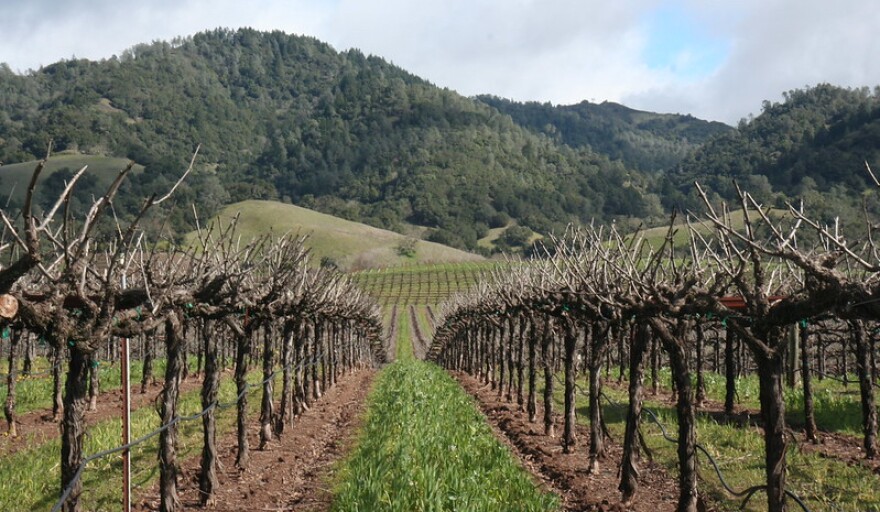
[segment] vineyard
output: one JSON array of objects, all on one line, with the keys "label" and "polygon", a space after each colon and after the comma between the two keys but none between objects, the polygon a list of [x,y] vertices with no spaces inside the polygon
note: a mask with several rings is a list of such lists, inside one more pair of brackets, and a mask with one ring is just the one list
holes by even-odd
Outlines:
[{"label": "vineyard", "polygon": [[469,262],[428,265],[418,265],[363,271],[353,274],[353,280],[382,306],[399,305],[438,305],[446,301],[453,295],[467,291],[491,273],[512,264],[496,262]]},{"label": "vineyard", "polygon": [[0,398],[5,403],[6,435],[0,439],[0,509],[5,510],[368,510],[677,510],[880,510],[880,489],[875,390],[880,384],[877,341],[880,336],[880,256],[870,224],[861,244],[849,243],[834,229],[815,222],[801,209],[767,211],[743,191],[741,214],[719,209],[706,197],[703,217],[672,223],[663,237],[619,233],[612,227],[578,227],[548,242],[547,257],[539,260],[414,266],[342,274],[311,262],[306,237],[264,236],[242,243],[234,221],[201,227],[187,246],[149,240],[137,224],[171,195],[148,197],[140,216],[123,222],[113,216],[112,200],[129,169],[123,171],[81,220],[69,218],[64,207],[77,175],[46,212],[34,214],[33,196],[42,165],[35,170],[21,213],[1,211],[4,227],[0,241],[0,352],[6,361]]},{"label": "vineyard", "polygon": [[[605,499],[637,508],[657,492],[654,477],[664,468],[677,474],[675,497],[666,506],[681,511],[748,508],[773,510],[874,510],[880,507],[880,488],[873,473],[877,471],[876,352],[879,265],[870,226],[865,245],[850,247],[839,233],[810,219],[802,210],[792,207],[787,218],[772,216],[744,191],[739,224],[727,209],[719,214],[707,198],[705,220],[688,219],[689,246],[684,252],[675,242],[678,226],[672,222],[660,246],[604,228],[573,229],[554,243],[550,258],[494,275],[491,283],[445,304],[428,358],[457,373],[479,395],[488,387],[506,402],[514,403],[518,413],[502,420],[508,425],[520,420],[542,426],[546,437],[558,436],[563,454],[576,454],[585,441],[582,472],[614,481],[619,494]],[[825,250],[799,250],[798,236]],[[644,380],[649,369],[652,387],[648,398]],[[577,423],[579,415],[588,417],[586,431]],[[657,428],[660,437],[650,438],[648,428]],[[763,493],[765,507],[755,504]],[[579,396],[586,407],[578,411]]]},{"label": "vineyard", "polygon": [[[380,309],[348,277],[310,265],[304,237],[258,237],[241,245],[234,222],[200,228],[195,244],[179,247],[149,242],[137,226],[150,209],[160,207],[176,189],[146,199],[141,212],[127,224],[117,219],[111,203],[132,165],[121,171],[83,219],[71,219],[67,207],[69,195],[85,168],[75,174],[52,206],[38,218],[33,211],[36,184],[45,162],[36,166],[19,216],[1,210],[4,227],[0,241],[0,326],[7,365],[4,412],[7,424],[0,491],[2,510],[102,510],[131,507],[131,486],[154,496],[136,506],[170,511],[189,506],[215,506],[222,495],[220,472],[231,467],[245,473],[260,455],[280,441],[295,439],[300,417],[325,395],[331,395],[340,378],[365,371],[386,360]],[[120,393],[111,393],[117,382],[132,383],[133,377],[141,380],[136,390],[123,385]],[[115,225],[111,240],[100,240],[95,233]],[[184,501],[190,490],[185,483],[197,481],[194,497]],[[234,441],[231,458],[220,442]],[[184,464],[195,454],[201,454],[194,468]],[[161,378],[158,394],[151,384]]]}]

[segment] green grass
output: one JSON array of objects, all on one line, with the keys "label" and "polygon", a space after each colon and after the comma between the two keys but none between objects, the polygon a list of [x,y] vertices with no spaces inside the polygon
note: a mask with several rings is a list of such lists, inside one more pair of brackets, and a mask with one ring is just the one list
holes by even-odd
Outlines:
[{"label": "green grass", "polygon": [[[480,247],[491,250],[496,248],[496,242],[510,227],[518,225],[518,224],[514,219],[505,226],[496,228],[490,228],[485,236],[477,241],[477,245]],[[529,238],[528,243],[530,244],[544,237],[542,235],[533,232]]]},{"label": "green grass", "polygon": [[[684,217],[680,216],[676,221],[676,229],[673,239],[674,246],[680,251],[682,255],[690,254],[690,236],[687,223]],[[650,247],[659,248],[665,240],[669,229],[668,218],[665,225],[644,229],[640,232]],[[714,226],[710,221],[700,222],[695,219],[692,223],[698,232],[708,240],[714,237]],[[745,224],[741,210],[734,210],[731,214],[731,226],[737,230],[744,230]],[[787,210],[777,209],[770,209],[770,217],[774,220],[790,219],[791,217]],[[757,212],[751,211],[749,217],[755,226],[763,222]],[[698,249],[704,248],[698,240]]]},{"label": "green grass", "polygon": [[[861,437],[862,433],[862,421],[859,388],[854,376],[850,375],[849,380],[850,384],[846,387],[841,382],[831,379],[819,379],[815,377],[811,380],[813,391],[814,407],[817,426],[821,429]],[[737,405],[754,411],[760,411],[759,394],[759,384],[757,375],[752,374],[736,378]],[[790,425],[799,426],[804,425],[803,388],[799,381],[793,388],[784,387],[784,393],[787,421]],[[726,380],[724,376],[713,372],[703,372],[707,398],[716,402],[724,403],[726,391]],[[662,368],[657,376],[661,389],[670,390],[671,374],[669,368]],[[646,378],[646,385],[651,387],[650,378]]]},{"label": "green grass", "polygon": [[[53,382],[51,374],[32,377],[22,376],[19,372],[20,378],[16,386],[16,414],[25,414],[32,411],[52,408]],[[99,364],[100,390],[103,393],[121,388],[121,365],[102,362]],[[131,380],[133,387],[138,388],[143,374],[143,361],[133,360],[131,364]],[[165,358],[153,360],[153,374],[158,381],[164,379],[165,365]],[[41,373],[50,369],[50,363],[44,358],[38,358],[35,362],[34,373]],[[0,389],[0,402],[5,402],[8,390],[4,381]],[[66,380],[67,362],[66,358],[62,363],[62,381]],[[189,361],[190,371],[195,371],[196,360],[193,356]],[[8,369],[4,366],[4,372]]]},{"label": "green grass", "polygon": [[[91,174],[97,177],[100,184],[105,187],[109,185],[115,177],[117,173],[126,167],[129,161],[128,159],[95,155],[90,155],[70,153],[60,153],[50,157],[38,180],[37,190],[39,190],[39,184],[55,172],[65,167],[75,172],[85,165],[89,165],[86,174]],[[6,194],[14,190],[12,198],[20,203],[23,199],[32,174],[38,162],[34,161],[0,165],[0,180],[3,184],[4,192],[2,199],[5,203],[7,198]],[[133,168],[133,172],[139,172],[143,170],[143,166],[137,165]]]},{"label": "green grass", "polygon": [[[801,450],[791,442],[787,457],[789,470],[787,487],[803,499],[812,510],[828,510],[853,511],[874,510],[880,507],[880,481],[867,469]],[[708,417],[698,416],[697,439],[717,461],[727,482],[737,491],[763,483],[765,478],[763,458],[764,444],[762,433],[756,429],[720,424]],[[677,462],[676,445],[664,439],[658,426],[650,420],[648,414],[643,414],[642,432],[655,460],[669,469],[671,475],[677,475]],[[740,501],[726,494],[707,460],[700,454],[699,459],[702,491],[713,497],[722,510],[739,510]],[[625,428],[625,414],[626,392],[607,386],[603,390],[616,404],[603,403],[605,418],[612,436],[618,442],[622,439]],[[671,436],[676,438],[677,422],[675,410],[669,404],[646,400],[645,405],[657,414]],[[766,509],[766,495],[759,493],[751,499],[746,510],[760,511]],[[578,421],[588,424],[588,410],[585,396],[578,395]],[[562,407],[563,396],[561,387],[556,387],[554,399]],[[604,464],[614,464],[618,461],[608,460]],[[789,507],[794,510],[799,510],[793,503]]]},{"label": "green grass", "polygon": [[[240,214],[238,230],[244,241],[269,232],[279,233],[296,232],[310,235],[307,246],[311,248],[314,262],[319,262],[323,258],[331,258],[342,270],[355,270],[432,262],[447,262],[479,261],[485,259],[480,256],[439,244],[422,240],[416,241],[414,257],[401,256],[397,251],[399,244],[407,239],[404,235],[336,217],[293,205],[271,201],[248,200],[227,206],[215,217],[224,222],[230,221],[235,215]],[[193,240],[195,235],[191,233],[187,240]]]},{"label": "green grass", "polygon": [[[8,511],[49,510],[58,498],[60,477],[60,439],[56,438],[29,449],[5,457],[0,468],[0,510]],[[84,510],[116,510],[121,502],[122,471],[120,453],[92,462],[86,469],[83,476],[83,492],[81,500]],[[135,493],[148,489],[160,473],[156,460],[158,448],[158,436],[132,449],[132,486]],[[121,418],[104,421],[87,429],[84,453],[90,455],[121,444]],[[200,419],[180,424],[178,446],[180,459],[199,455],[202,444],[202,424]],[[132,412],[132,438],[135,439],[159,427],[159,418],[153,407],[144,407]],[[194,390],[180,396],[180,416],[191,415],[201,410],[200,390]],[[218,437],[234,428],[235,407],[218,411]],[[236,394],[234,379],[223,379],[220,386],[219,401],[224,404],[234,399]],[[253,400],[260,388],[251,388],[250,411],[259,407],[259,400]],[[249,381],[256,382],[260,379],[259,371],[249,373]]]},{"label": "green grass", "polygon": [[555,496],[541,492],[505,447],[497,441],[473,401],[447,373],[435,365],[414,360],[412,354],[409,314],[399,314],[398,360],[382,371],[370,396],[366,422],[355,451],[338,473],[333,511],[433,511],[456,510],[479,511],[515,510],[522,511],[556,510],[559,502]]}]

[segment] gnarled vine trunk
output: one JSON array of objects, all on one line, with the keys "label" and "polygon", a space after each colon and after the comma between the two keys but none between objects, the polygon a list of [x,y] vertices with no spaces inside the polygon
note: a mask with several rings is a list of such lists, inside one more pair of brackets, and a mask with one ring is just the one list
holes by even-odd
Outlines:
[{"label": "gnarled vine trunk", "polygon": [[575,404],[575,386],[576,382],[575,355],[577,344],[577,330],[572,320],[568,319],[565,322],[564,347],[564,415],[563,438],[563,453],[570,453],[577,442],[575,430],[576,417]]},{"label": "gnarled vine trunk", "polygon": [[805,426],[805,435],[806,439],[814,443],[818,443],[813,399],[809,355],[810,340],[809,331],[806,325],[803,325],[800,332],[801,338],[801,369],[804,404]]},{"label": "gnarled vine trunk", "polygon": [[676,406],[678,425],[678,434],[677,449],[679,472],[679,499],[676,507],[677,512],[697,512],[698,506],[696,444],[694,395],[691,380],[691,373],[688,365],[685,341],[678,331],[675,336],[661,319],[653,318],[651,322],[652,327],[668,353],[673,377],[678,391]]},{"label": "gnarled vine trunk", "polygon": [[177,458],[177,425],[172,423],[176,421],[178,414],[177,410],[184,362],[183,346],[184,342],[183,329],[179,318],[173,313],[168,315],[165,322],[166,365],[165,380],[160,411],[160,417],[162,426],[171,425],[159,434],[160,488],[160,511],[165,512],[172,512],[181,508],[177,490],[177,480],[180,470]]},{"label": "gnarled vine trunk", "polygon": [[[777,352],[770,357],[760,354],[755,354],[758,366],[760,391],[761,414],[764,426],[765,448],[765,467],[767,490],[768,512],[781,512],[785,510],[786,497],[785,493],[786,469],[785,412],[783,393],[783,377],[784,367],[782,355]],[[781,331],[777,335],[782,336]]]},{"label": "gnarled vine trunk", "polygon": [[220,368],[218,357],[218,341],[211,331],[211,325],[206,321],[202,329],[204,348],[204,378],[201,393],[201,404],[204,409],[212,408],[202,417],[203,429],[203,445],[199,478],[200,501],[203,506],[213,506],[216,501],[215,491],[218,487],[217,470],[218,453],[216,445],[216,407],[210,407],[217,402],[219,386]]},{"label": "gnarled vine trunk", "polygon": [[530,327],[528,341],[528,362],[529,366],[528,373],[528,388],[527,409],[529,422],[533,423],[536,422],[537,409],[536,398],[537,360],[536,362],[537,352],[537,330],[534,324],[534,317],[530,315],[529,320]]},{"label": "gnarled vine trunk", "polygon": [[246,470],[249,464],[249,445],[247,435],[247,423],[248,385],[247,381],[248,365],[250,357],[253,329],[247,326],[243,335],[237,335],[236,352],[235,381],[239,399],[237,403],[237,452],[235,464],[240,470]]},{"label": "gnarled vine trunk", "polygon": [[[52,375],[53,379],[53,420],[57,421],[63,416],[64,412],[63,385],[61,376],[65,347],[60,344],[53,347],[52,353],[53,357]],[[59,342],[64,344],[64,341]]]},{"label": "gnarled vine trunk", "polygon": [[542,336],[542,348],[544,379],[544,393],[543,397],[544,417],[544,428],[545,434],[551,437],[555,437],[555,431],[552,414],[553,412],[553,375],[551,349],[552,336],[553,336],[550,317],[545,317]]},{"label": "gnarled vine trunk", "polygon": [[155,343],[153,339],[153,333],[146,333],[144,336],[144,353],[143,370],[141,384],[141,394],[146,393],[147,387],[153,383],[153,363],[155,347],[154,348]]},{"label": "gnarled vine trunk", "polygon": [[286,426],[292,425],[294,413],[294,392],[293,377],[296,372],[293,363],[295,356],[294,337],[298,330],[298,326],[294,321],[289,321],[284,324],[282,347],[281,363],[283,368],[282,389],[280,404],[280,414],[276,423],[275,430],[278,435],[282,434]]},{"label": "gnarled vine trunk", "polygon": [[877,414],[870,362],[870,346],[863,322],[857,320],[850,323],[856,358],[856,364],[860,390],[863,430],[863,445],[865,449],[865,457],[869,459],[875,458],[877,454]]},{"label": "gnarled vine trunk", "polygon": [[638,487],[639,472],[638,468],[639,454],[638,434],[642,408],[644,369],[644,358],[651,340],[650,332],[646,324],[638,324],[634,329],[634,335],[630,350],[629,367],[629,401],[624,439],[624,450],[621,465],[621,480],[618,488],[622,493],[622,503],[629,505],[632,501]]},{"label": "gnarled vine trunk", "polygon": [[606,451],[602,418],[601,397],[602,389],[601,370],[604,357],[610,342],[608,337],[609,328],[602,329],[595,323],[592,329],[590,341],[591,345],[590,357],[588,362],[589,378],[589,403],[590,425],[589,472],[594,474],[599,471],[599,461],[606,457]]},{"label": "gnarled vine trunk", "polygon": [[273,338],[274,336],[274,327],[268,324],[264,331],[263,358],[263,385],[262,389],[260,421],[261,425],[260,432],[260,449],[264,450],[269,442],[273,440],[273,435],[272,420],[274,416],[274,407],[273,398],[274,384],[273,379],[269,378],[272,373],[275,359]]},{"label": "gnarled vine trunk", "polygon": [[87,406],[88,380],[88,374],[92,358],[91,354],[84,351],[75,345],[69,349],[70,355],[67,376],[65,383],[62,430],[61,441],[61,487],[62,491],[70,486],[71,490],[69,496],[62,506],[62,512],[76,512],[80,510],[79,500],[82,489],[82,479],[73,480],[83,460],[83,444],[85,432],[85,414]]},{"label": "gnarled vine trunk", "polygon": [[726,386],[724,412],[728,416],[733,414],[736,390],[735,346],[736,335],[732,329],[727,329],[726,333],[725,348],[725,378]]}]

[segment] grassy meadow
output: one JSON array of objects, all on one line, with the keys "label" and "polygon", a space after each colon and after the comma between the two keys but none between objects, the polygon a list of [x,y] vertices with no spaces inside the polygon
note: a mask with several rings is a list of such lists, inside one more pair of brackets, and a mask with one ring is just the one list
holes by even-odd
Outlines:
[{"label": "grassy meadow", "polygon": [[[401,253],[398,248],[412,239],[398,233],[369,226],[293,205],[273,201],[249,200],[229,205],[219,212],[215,219],[227,223],[239,215],[238,232],[244,241],[269,232],[280,234],[297,233],[310,236],[307,245],[311,249],[313,261],[318,262],[325,258],[335,263],[340,269],[348,271],[438,262],[468,262],[485,260],[480,256],[424,240],[416,240],[412,257]],[[196,234],[190,233],[187,238],[192,241]]]}]

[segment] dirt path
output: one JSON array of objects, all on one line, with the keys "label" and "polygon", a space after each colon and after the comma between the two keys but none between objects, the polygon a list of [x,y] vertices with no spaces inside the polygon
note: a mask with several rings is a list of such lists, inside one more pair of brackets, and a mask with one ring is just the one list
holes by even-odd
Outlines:
[{"label": "dirt path", "polygon": [[[250,415],[253,419],[250,430],[250,470],[240,473],[234,466],[236,447],[236,435],[234,430],[227,433],[218,443],[221,464],[218,473],[220,486],[214,511],[329,511],[332,499],[330,478],[333,465],[347,454],[354,443],[366,405],[366,398],[375,374],[375,370],[360,370],[353,375],[343,378],[304,414],[295,420],[293,427],[262,451],[255,449],[259,444],[257,415]],[[199,455],[183,462],[179,495],[184,509],[200,509],[198,483]],[[136,511],[158,511],[158,483],[146,495],[137,500]]]},{"label": "dirt path", "polygon": [[[42,409],[19,415],[16,422],[18,437],[0,436],[0,457],[11,455],[19,451],[34,447],[60,436],[60,424],[52,419],[51,409]],[[86,425],[91,426],[112,418],[121,417],[122,411],[123,392],[121,388],[100,393],[97,400],[97,411],[86,412]],[[131,398],[133,411],[145,406],[153,404],[161,393],[163,389],[163,383],[154,383],[148,387],[146,393],[140,393],[140,382],[132,386]],[[181,383],[181,392],[185,393],[201,387],[201,376],[192,375]]]},{"label": "dirt path", "polygon": [[[551,438],[543,434],[543,426],[539,423],[529,423],[526,414],[517,410],[517,406],[497,397],[497,393],[471,376],[463,373],[452,374],[475,399],[500,438],[513,449],[530,471],[562,497],[565,510],[580,511],[621,511],[626,510],[652,512],[675,511],[677,500],[677,483],[662,466],[643,460],[640,487],[633,505],[625,509],[619,502],[617,466],[622,454],[622,447],[608,441],[608,457],[601,462],[599,474],[593,475],[587,473],[589,432],[584,425],[577,424],[578,445],[572,454],[563,454],[559,437]],[[558,414],[556,420],[557,430],[561,430],[562,418]],[[543,412],[539,411],[538,417],[542,417]]]}]

